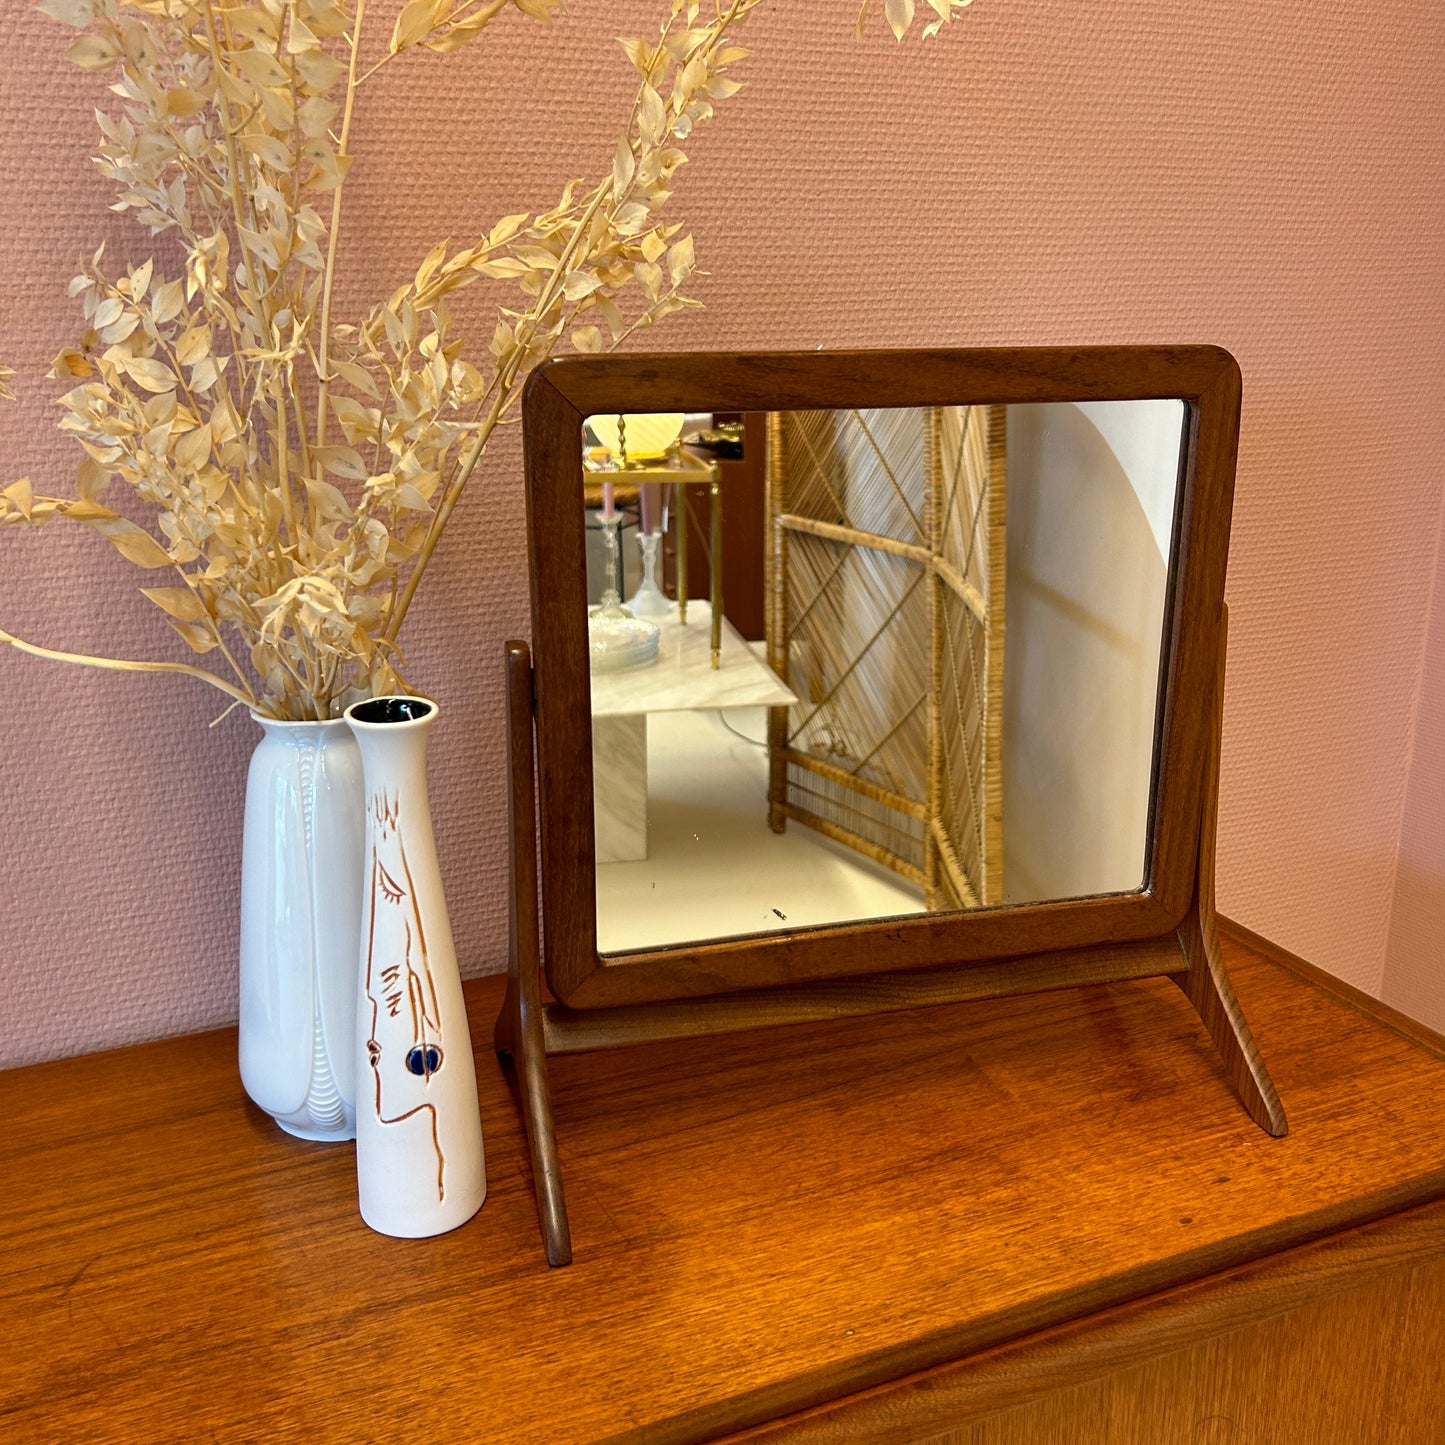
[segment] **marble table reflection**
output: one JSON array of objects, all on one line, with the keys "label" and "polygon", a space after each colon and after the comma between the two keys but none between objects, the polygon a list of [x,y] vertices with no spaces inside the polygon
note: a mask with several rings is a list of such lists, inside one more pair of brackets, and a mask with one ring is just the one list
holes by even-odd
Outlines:
[{"label": "marble table reflection", "polygon": [[640,861],[647,857],[647,716],[654,712],[723,710],[727,708],[792,705],[796,698],[726,619],[722,619],[719,665],[712,666],[712,612],[708,602],[692,602],[685,625],[674,614],[662,622],[658,658],[647,666],[591,675],[591,693],[596,859],[597,863]]}]

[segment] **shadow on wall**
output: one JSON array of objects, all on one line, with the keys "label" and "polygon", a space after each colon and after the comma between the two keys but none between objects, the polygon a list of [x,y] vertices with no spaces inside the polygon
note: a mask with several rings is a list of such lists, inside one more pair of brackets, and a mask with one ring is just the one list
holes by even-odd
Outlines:
[{"label": "shadow on wall", "polygon": [[1005,902],[1135,890],[1143,883],[1167,563],[1184,418],[1180,401],[1012,406],[1008,416],[1007,607],[1003,765]]},{"label": "shadow on wall", "polygon": [[1445,1031],[1445,938],[1440,935],[1437,921],[1445,917],[1445,881],[1438,872],[1413,866],[1402,858],[1397,875],[1390,939],[1380,996],[1389,1005],[1438,1031]]}]

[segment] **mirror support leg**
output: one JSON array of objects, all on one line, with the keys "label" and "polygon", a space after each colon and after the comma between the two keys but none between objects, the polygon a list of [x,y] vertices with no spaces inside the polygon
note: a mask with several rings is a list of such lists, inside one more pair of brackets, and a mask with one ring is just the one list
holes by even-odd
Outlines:
[{"label": "mirror support leg", "polygon": [[1229,1077],[1247,1112],[1264,1131],[1278,1138],[1289,1133],[1284,1109],[1248,1026],[1221,959],[1215,924],[1215,863],[1227,621],[1227,612],[1221,627],[1219,663],[1212,712],[1212,734],[1206,767],[1195,905],[1179,929],[1179,939],[1189,966],[1186,972],[1173,976],[1197,1011],[1218,1050]]},{"label": "mirror support leg", "polygon": [[510,880],[510,930],[509,975],[503,1005],[494,1030],[494,1045],[500,1058],[514,1060],[531,1160],[538,1212],[549,1264],[555,1268],[571,1263],[572,1248],[553,1121],[542,1018],[538,908],[537,848],[532,673],[529,647],[514,640],[506,645],[507,745],[509,765]]}]

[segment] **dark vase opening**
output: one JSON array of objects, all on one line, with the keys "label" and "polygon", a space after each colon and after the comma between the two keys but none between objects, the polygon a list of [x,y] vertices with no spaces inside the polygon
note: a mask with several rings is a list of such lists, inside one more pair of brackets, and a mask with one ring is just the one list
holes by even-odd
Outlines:
[{"label": "dark vase opening", "polygon": [[416,721],[426,718],[435,710],[431,702],[417,698],[392,696],[369,700],[355,705],[348,710],[349,716],[356,721],[365,724],[384,724]]}]

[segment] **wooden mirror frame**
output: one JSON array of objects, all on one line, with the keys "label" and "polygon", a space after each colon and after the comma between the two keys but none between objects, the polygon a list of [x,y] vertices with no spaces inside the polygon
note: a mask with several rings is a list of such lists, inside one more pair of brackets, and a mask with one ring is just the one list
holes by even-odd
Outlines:
[{"label": "wooden mirror frame", "polygon": [[[1190,904],[1196,864],[1201,776],[1207,730],[1202,708],[1178,703],[1207,697],[1212,684],[1224,587],[1240,392],[1238,368],[1228,353],[1212,348],[1116,348],[565,359],[538,368],[528,383],[524,402],[540,774],[546,979],[555,998],[572,1008],[596,1008],[691,997],[864,973],[870,974],[1150,937],[1175,929]],[[606,956],[597,953],[591,738],[581,446],[582,422],[596,412],[817,410],[989,403],[1100,401],[1147,398],[1183,399],[1188,413],[1161,653],[1165,680],[1143,888],[1130,893],[750,936]]]},{"label": "wooden mirror frame", "polygon": [[[495,1037],[499,1054],[516,1057],[548,1258],[562,1265],[571,1255],[544,1061],[548,1054],[822,1017],[1153,976],[1173,977],[1198,1009],[1251,1116],[1272,1135],[1286,1132],[1285,1116],[1221,967],[1213,940],[1213,853],[1224,638],[1224,590],[1240,408],[1240,373],[1229,353],[1209,346],[1113,347],[579,357],[544,363],[530,376],[523,400],[534,644],[508,643],[512,842],[512,977]],[[597,951],[590,689],[581,440],[584,419],[599,413],[822,410],[1148,399],[1182,400],[1186,418],[1164,618],[1159,712],[1143,887],[1132,892],[800,929],[604,956]],[[533,793],[534,738],[541,799]],[[555,1002],[541,998],[542,972]]]}]

